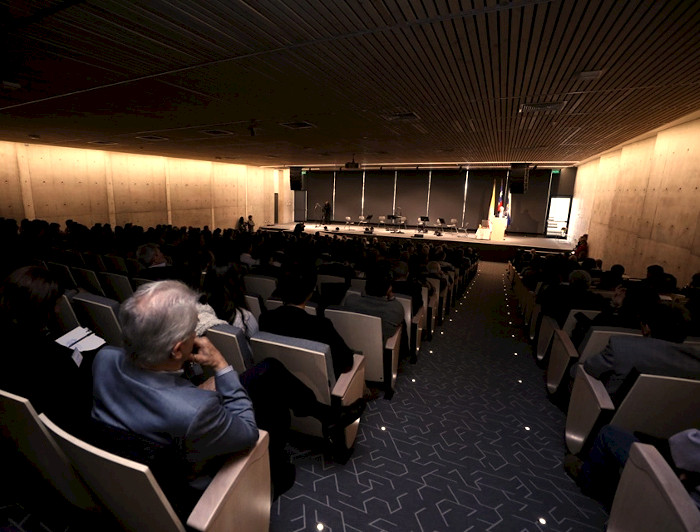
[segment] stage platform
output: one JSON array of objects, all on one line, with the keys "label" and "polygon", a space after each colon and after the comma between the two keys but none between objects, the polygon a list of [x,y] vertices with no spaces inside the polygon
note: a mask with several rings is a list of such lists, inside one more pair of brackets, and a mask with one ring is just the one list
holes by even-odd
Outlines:
[{"label": "stage platform", "polygon": [[[304,232],[312,234],[329,235],[342,235],[348,237],[376,237],[380,239],[409,239],[415,242],[445,243],[451,245],[460,245],[476,249],[483,260],[502,262],[512,259],[518,249],[534,249],[539,252],[550,253],[571,252],[575,246],[573,242],[560,238],[550,238],[542,236],[511,235],[506,232],[505,239],[500,241],[477,239],[475,232],[452,231],[445,231],[439,236],[435,234],[435,229],[430,227],[427,233],[420,233],[414,228],[403,229],[396,231],[392,226],[384,227],[372,226],[373,233],[365,233],[365,225],[328,225],[326,229],[315,221],[304,222]],[[261,226],[261,230],[292,232],[296,223]]]}]

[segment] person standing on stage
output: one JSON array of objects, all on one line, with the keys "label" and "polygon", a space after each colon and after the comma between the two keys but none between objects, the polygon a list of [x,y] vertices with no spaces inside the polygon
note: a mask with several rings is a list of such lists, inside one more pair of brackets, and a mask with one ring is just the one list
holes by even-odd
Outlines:
[{"label": "person standing on stage", "polygon": [[325,202],[322,209],[322,223],[326,225],[330,224],[331,218],[331,212],[332,210],[331,205],[329,201],[325,201]]},{"label": "person standing on stage", "polygon": [[255,231],[255,223],[252,215],[249,215],[246,223],[248,232],[250,233],[254,233]]}]

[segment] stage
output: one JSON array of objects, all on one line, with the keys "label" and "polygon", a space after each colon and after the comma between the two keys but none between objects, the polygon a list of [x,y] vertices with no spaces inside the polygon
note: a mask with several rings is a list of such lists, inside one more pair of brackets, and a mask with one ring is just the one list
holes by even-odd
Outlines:
[{"label": "stage", "polygon": [[[471,247],[478,251],[482,259],[491,261],[504,262],[511,259],[518,249],[534,249],[539,252],[564,253],[571,252],[575,246],[573,242],[560,238],[550,238],[542,236],[526,236],[506,234],[504,239],[499,241],[493,240],[477,239],[475,231],[469,232],[449,230],[443,230],[441,234],[435,235],[435,227],[428,227],[428,232],[422,233],[411,227],[397,231],[394,226],[382,226],[372,225],[373,232],[369,233],[364,230],[369,226],[354,224],[350,225],[338,224],[323,225],[313,221],[308,221],[304,223],[304,233],[333,236],[340,235],[347,237],[375,237],[381,239],[409,239],[416,243],[427,242],[432,244],[441,243]],[[296,223],[262,226],[260,230],[293,232]]]}]

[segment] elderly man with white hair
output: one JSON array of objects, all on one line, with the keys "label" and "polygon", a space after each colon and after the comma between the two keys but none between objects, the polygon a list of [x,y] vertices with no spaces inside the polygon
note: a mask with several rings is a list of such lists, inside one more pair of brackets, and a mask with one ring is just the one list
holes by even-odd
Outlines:
[{"label": "elderly man with white hair", "polygon": [[[219,464],[218,458],[253,447],[258,439],[258,426],[270,432],[270,455],[273,486],[277,495],[289,488],[294,483],[294,468],[283,451],[290,422],[289,408],[299,415],[312,415],[327,424],[348,424],[358,417],[362,410],[336,412],[317,401],[313,392],[297,379],[278,361],[268,358],[239,376],[207,338],[196,336],[198,294],[179,281],[161,281],[143,285],[122,305],[119,315],[126,349],[108,346],[100,350],[93,365],[94,397],[92,416],[98,426],[121,435],[163,448],[176,458],[174,465],[183,466],[182,476],[187,478],[190,489],[201,490],[205,488]],[[215,391],[199,388],[184,376],[183,364],[193,362],[215,370]],[[289,404],[279,402],[279,397],[291,398]]]}]

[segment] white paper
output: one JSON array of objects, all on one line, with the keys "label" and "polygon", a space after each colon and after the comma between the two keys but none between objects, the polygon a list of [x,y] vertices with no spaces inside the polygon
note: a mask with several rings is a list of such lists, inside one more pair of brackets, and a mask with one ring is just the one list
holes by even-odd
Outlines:
[{"label": "white paper", "polygon": [[105,340],[93,333],[88,328],[82,327],[76,327],[76,328],[60,337],[55,341],[64,347],[76,349],[82,352],[93,350],[98,348],[106,343]]},{"label": "white paper", "polygon": [[72,358],[75,363],[79,368],[81,364],[83,360],[83,358],[82,353],[77,349],[74,349],[72,356]]}]

